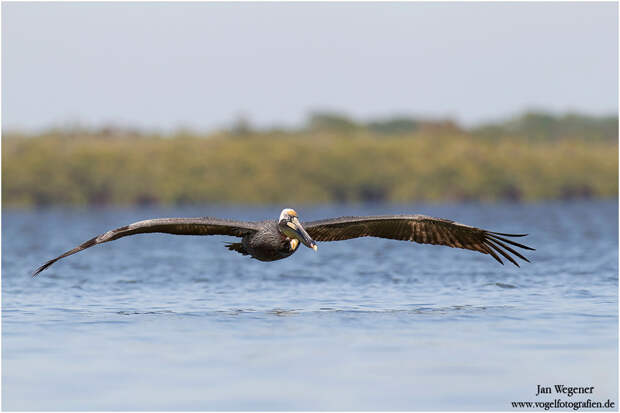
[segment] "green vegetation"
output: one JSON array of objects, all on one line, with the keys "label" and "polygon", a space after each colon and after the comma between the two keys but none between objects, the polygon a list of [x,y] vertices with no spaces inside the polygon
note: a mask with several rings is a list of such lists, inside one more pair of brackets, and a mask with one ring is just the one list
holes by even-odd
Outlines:
[{"label": "green vegetation", "polygon": [[246,122],[230,131],[204,135],[181,133],[171,136],[143,135],[107,129],[94,133],[57,131],[35,136],[4,133],[2,145],[2,194],[4,206],[31,206],[58,204],[86,205],[91,204],[275,203],[284,204],[372,201],[406,201],[511,200],[525,201],[595,197],[616,197],[618,193],[618,118],[589,118],[573,115],[548,119],[545,115],[527,114],[516,120],[466,131],[449,121],[423,121],[404,117],[360,123],[339,115],[313,114],[305,128],[295,131],[256,131]]},{"label": "green vegetation", "polygon": [[526,136],[530,139],[549,140],[554,140],[572,138],[586,138],[590,141],[597,140],[607,140],[618,141],[618,116],[592,117],[576,114],[566,114],[562,116],[554,116],[548,113],[536,112],[528,112],[523,115],[503,123],[485,125],[474,130],[474,133],[490,136],[502,136],[509,135]]}]

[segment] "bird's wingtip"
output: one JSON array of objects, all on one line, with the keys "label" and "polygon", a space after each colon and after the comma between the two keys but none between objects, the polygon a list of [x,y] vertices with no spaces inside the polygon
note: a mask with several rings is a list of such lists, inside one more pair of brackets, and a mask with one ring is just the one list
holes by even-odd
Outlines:
[{"label": "bird's wingtip", "polygon": [[488,231],[489,233],[502,236],[515,237],[524,237],[530,235],[528,234],[517,234],[503,233],[491,231]]},{"label": "bird's wingtip", "polygon": [[57,260],[50,260],[36,269],[31,275],[32,278],[34,278],[40,273],[54,263]]}]

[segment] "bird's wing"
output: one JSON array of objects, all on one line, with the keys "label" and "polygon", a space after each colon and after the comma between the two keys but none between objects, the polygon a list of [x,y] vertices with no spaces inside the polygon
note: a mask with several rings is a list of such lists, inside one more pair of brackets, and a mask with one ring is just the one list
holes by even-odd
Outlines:
[{"label": "bird's wing", "polygon": [[112,230],[91,239],[71,250],[66,252],[58,257],[48,261],[40,267],[33,273],[33,277],[57,261],[63,258],[76,253],[93,246],[127,236],[136,234],[149,233],[165,233],[181,235],[226,235],[242,237],[258,230],[257,224],[252,222],[245,222],[205,217],[203,218],[162,218],[145,220]]},{"label": "bird's wing", "polygon": [[485,254],[489,254],[503,265],[498,253],[517,266],[519,266],[515,259],[507,253],[511,253],[528,262],[530,261],[507,244],[529,250],[534,249],[510,240],[504,237],[521,237],[528,234],[509,234],[493,232],[465,225],[449,220],[420,215],[393,215],[389,216],[351,217],[344,217],[303,223],[304,228],[315,241],[335,241],[368,236],[411,241],[426,244],[442,245],[477,251]]}]

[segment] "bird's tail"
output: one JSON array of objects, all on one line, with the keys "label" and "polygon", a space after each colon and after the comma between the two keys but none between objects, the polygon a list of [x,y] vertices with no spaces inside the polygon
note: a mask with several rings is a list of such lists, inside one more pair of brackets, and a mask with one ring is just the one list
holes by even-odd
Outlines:
[{"label": "bird's tail", "polygon": [[249,254],[245,248],[242,243],[230,243],[226,244],[226,246],[229,250],[238,252],[244,255],[249,255]]}]

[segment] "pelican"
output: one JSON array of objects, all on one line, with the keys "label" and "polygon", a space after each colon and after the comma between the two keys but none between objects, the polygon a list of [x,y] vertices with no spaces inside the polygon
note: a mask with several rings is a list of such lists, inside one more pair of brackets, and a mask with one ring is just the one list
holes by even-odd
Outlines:
[{"label": "pelican", "polygon": [[507,244],[528,250],[535,250],[504,237],[522,237],[528,234],[510,234],[493,232],[462,224],[450,220],[420,215],[351,216],[301,223],[296,212],[290,208],[284,208],[281,213],[278,220],[268,220],[256,222],[238,221],[208,217],[198,218],[160,218],[144,220],[106,232],[89,240],[42,265],[33,273],[33,277],[59,260],[93,246],[131,235],[147,233],[164,233],[180,235],[224,235],[240,237],[242,242],[226,244],[228,249],[262,261],[273,261],[285,258],[293,254],[301,243],[317,252],[317,242],[338,241],[367,236],[409,241],[425,244],[441,245],[476,251],[490,255],[503,265],[499,254],[518,267],[518,263],[509,253],[525,261],[530,261]]}]

